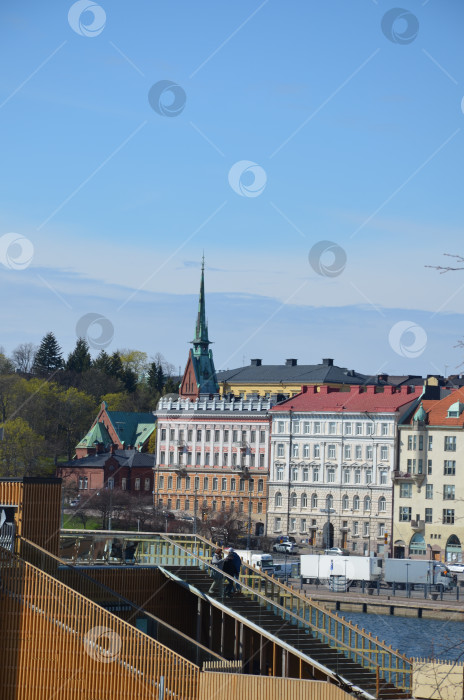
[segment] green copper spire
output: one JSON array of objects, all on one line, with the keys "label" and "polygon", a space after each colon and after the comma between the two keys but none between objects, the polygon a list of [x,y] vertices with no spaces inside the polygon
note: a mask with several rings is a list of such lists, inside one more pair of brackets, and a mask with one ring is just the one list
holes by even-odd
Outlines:
[{"label": "green copper spire", "polygon": [[194,340],[192,341],[193,347],[193,351],[191,351],[197,386],[199,394],[217,394],[219,391],[212,353],[209,347],[211,343],[208,336],[208,328],[206,318],[205,302],[204,279],[204,271],[205,263],[203,254],[202,261],[200,291],[197,317]]},{"label": "green copper spire", "polygon": [[[197,317],[195,335],[193,342],[196,354],[202,349],[208,349],[210,342],[208,336],[208,330],[206,318],[205,303],[204,280],[204,254],[202,260],[201,276],[200,291]],[[205,346],[200,348],[196,346]]]}]

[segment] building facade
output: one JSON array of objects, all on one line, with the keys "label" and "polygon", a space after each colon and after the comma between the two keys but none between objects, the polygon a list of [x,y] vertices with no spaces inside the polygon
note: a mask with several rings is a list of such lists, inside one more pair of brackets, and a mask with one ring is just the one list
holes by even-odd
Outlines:
[{"label": "building facade", "polygon": [[236,512],[245,525],[251,524],[251,532],[256,535],[264,535],[270,438],[268,412],[272,404],[267,400],[224,400],[217,396],[212,398],[203,397],[195,400],[180,397],[176,400],[164,397],[160,400],[156,413],[158,428],[154,496],[155,503],[161,508],[199,518],[216,511]]},{"label": "building facade", "polygon": [[218,371],[217,376],[220,394],[226,396],[234,396],[238,398],[249,398],[255,396],[280,400],[298,395],[303,385],[311,385],[318,386],[324,384],[335,387],[342,387],[346,388],[351,385],[368,384],[383,385],[388,383],[388,375],[380,375],[372,377],[360,373],[354,370],[335,365],[333,358],[324,358],[320,364],[299,364],[296,358],[287,359],[283,365],[264,365],[261,359],[254,358],[248,366],[235,369]]},{"label": "building facade", "polygon": [[398,469],[394,476],[394,519],[393,540],[395,556],[434,559],[449,562],[459,562],[463,560],[462,548],[464,541],[464,483],[461,471],[464,467],[464,388],[453,391],[444,391],[429,398],[426,393],[417,410],[399,425],[400,447]]},{"label": "building facade", "polygon": [[57,468],[56,475],[63,479],[63,486],[76,491],[82,496],[89,497],[105,488],[148,496],[153,493],[154,481],[154,454],[142,453],[134,449],[128,450],[118,450],[113,444],[107,452],[99,445],[97,451],[87,456],[60,464]]},{"label": "building facade", "polygon": [[396,467],[397,421],[419,400],[423,387],[362,386],[356,385],[346,391],[326,386],[309,386],[296,396],[275,406],[271,411],[272,421],[268,513],[268,535],[293,534],[317,548],[338,546],[359,554],[382,553],[390,541],[392,512],[392,475]]}]

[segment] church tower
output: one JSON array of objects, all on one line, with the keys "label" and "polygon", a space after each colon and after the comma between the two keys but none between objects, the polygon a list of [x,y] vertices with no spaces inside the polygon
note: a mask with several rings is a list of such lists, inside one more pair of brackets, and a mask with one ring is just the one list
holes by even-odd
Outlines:
[{"label": "church tower", "polygon": [[192,342],[193,348],[189,351],[189,355],[179,392],[180,396],[195,399],[201,395],[219,394],[219,387],[217,381],[212,352],[209,347],[211,343],[208,336],[208,328],[206,318],[205,303],[204,280],[204,257],[203,255],[202,263],[199,302],[194,338]]}]

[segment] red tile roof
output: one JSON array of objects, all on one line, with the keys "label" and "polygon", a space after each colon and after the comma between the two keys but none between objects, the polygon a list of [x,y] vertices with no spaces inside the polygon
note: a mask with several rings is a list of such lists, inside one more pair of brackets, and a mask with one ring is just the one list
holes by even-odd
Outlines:
[{"label": "red tile roof", "polygon": [[275,406],[271,411],[275,412],[292,410],[297,411],[370,412],[395,412],[420,397],[423,392],[423,386],[403,386],[399,388],[391,386],[380,387],[372,385],[359,385],[351,386],[349,391],[342,391],[338,388],[333,388],[326,385],[318,386],[303,386],[301,393],[282,402]]},{"label": "red tile roof", "polygon": [[[457,418],[448,418],[447,416],[449,407],[458,401],[464,404],[464,386],[454,391],[451,391],[449,395],[442,399],[430,400],[423,400],[421,404],[427,414],[427,425],[453,426],[464,427],[464,412]],[[413,413],[405,423],[412,423]]]}]

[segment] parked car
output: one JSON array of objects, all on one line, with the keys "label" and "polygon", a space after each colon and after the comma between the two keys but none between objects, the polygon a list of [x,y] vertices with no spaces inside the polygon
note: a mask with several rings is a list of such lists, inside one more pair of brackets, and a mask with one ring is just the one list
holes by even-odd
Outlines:
[{"label": "parked car", "polygon": [[464,563],[450,563],[447,567],[448,571],[452,573],[464,573]]},{"label": "parked car", "polygon": [[280,552],[288,554],[297,554],[297,547],[294,542],[288,541],[274,543],[273,548],[273,552]]},{"label": "parked car", "polygon": [[275,543],[290,542],[296,544],[296,541],[294,537],[293,536],[283,535],[281,536],[280,536],[275,539]]},{"label": "parked car", "polygon": [[76,497],[69,501],[69,506],[74,507],[78,506],[80,501],[80,496]]},{"label": "parked car", "polygon": [[349,555],[349,552],[338,547],[333,547],[324,550],[324,554],[328,555],[337,556],[344,556]]}]

